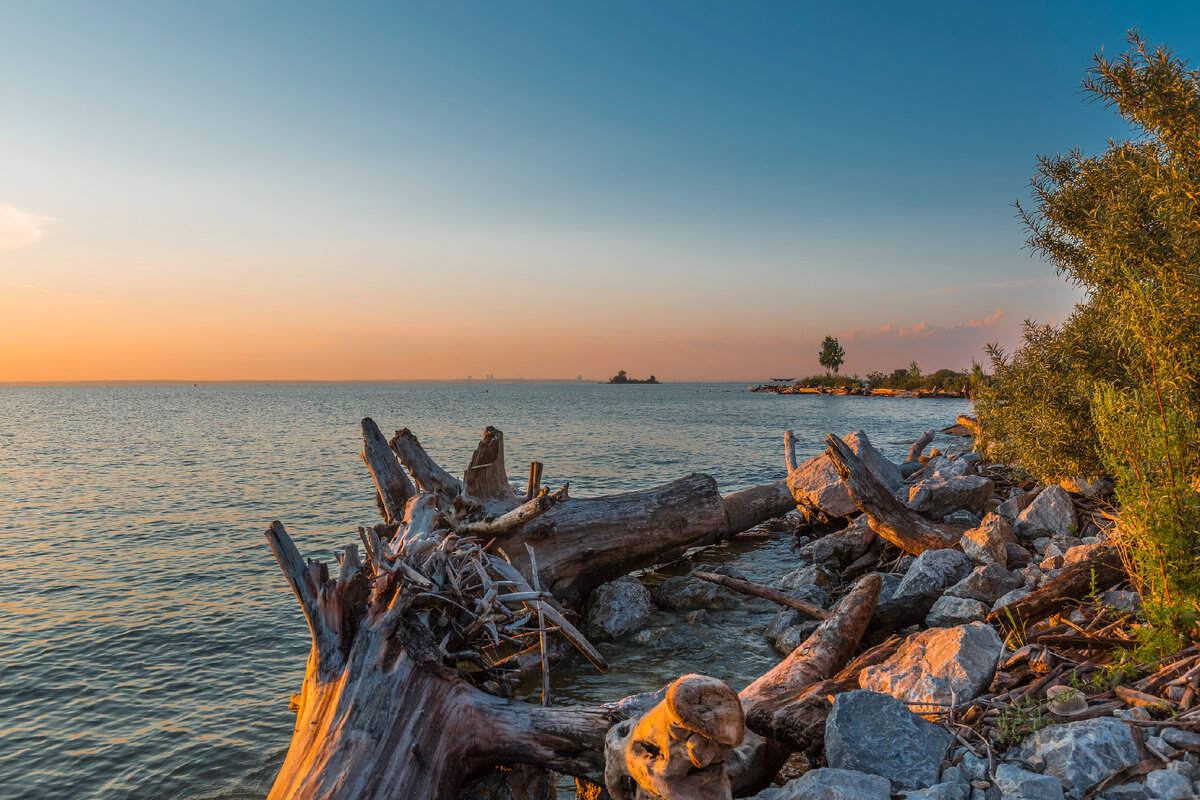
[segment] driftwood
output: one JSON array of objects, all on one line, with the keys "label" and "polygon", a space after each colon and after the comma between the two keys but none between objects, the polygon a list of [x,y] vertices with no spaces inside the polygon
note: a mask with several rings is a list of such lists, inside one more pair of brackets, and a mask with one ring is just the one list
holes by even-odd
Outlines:
[{"label": "driftwood", "polygon": [[910,462],[919,462],[925,447],[931,443],[935,435],[935,431],[931,429],[922,433],[914,443],[910,447],[907,460]]},{"label": "driftwood", "polygon": [[1063,601],[1081,598],[1087,595],[1093,588],[1097,590],[1106,589],[1126,579],[1119,552],[1116,547],[1106,547],[1094,553],[1088,558],[1066,566],[1056,578],[1031,593],[993,611],[988,615],[988,621],[994,624],[1022,628],[1027,624],[1044,618],[1048,614],[1062,608]]},{"label": "driftwood", "polygon": [[[508,482],[504,453],[504,433],[488,426],[460,482],[435,463],[409,429],[400,429],[390,443],[391,460],[366,457],[379,449],[378,427],[369,418],[363,420],[364,458],[379,486],[390,486],[402,464],[449,528],[460,534],[495,540],[495,546],[505,551],[519,570],[529,576],[526,543],[536,548],[541,585],[566,604],[578,603],[595,586],[640,568],[675,559],[691,548],[711,544],[796,508],[784,482],[753,487],[722,497],[713,478],[698,473],[649,489],[587,499],[569,498],[566,485],[552,494],[546,490],[517,492]],[[395,523],[394,505],[384,496],[385,522]],[[541,468],[530,469],[532,479],[541,481]]]},{"label": "driftwood", "polygon": [[[578,499],[535,487],[536,467],[526,492],[518,493],[506,480],[502,432],[488,428],[461,481],[436,464],[409,431],[403,430],[387,445],[373,420],[363,420],[363,460],[373,476],[383,524],[358,529],[365,555],[353,544],[342,549],[336,579],[324,563],[303,558],[280,522],[272,523],[266,538],[308,622],[312,641],[292,742],[271,792],[270,799],[452,800],[467,782],[514,764],[553,770],[595,783],[603,781],[605,738],[612,725],[645,709],[626,702],[602,707],[549,708],[511,699],[511,692],[534,671],[548,669],[548,651],[567,640],[602,669],[606,663],[556,602],[579,600],[595,584],[701,544],[709,543],[796,507],[783,483],[751,488],[722,499],[712,478],[696,474],[654,489],[602,498]],[[748,731],[744,743],[730,754],[730,779],[737,788],[769,781],[783,753]],[[712,741],[724,748],[735,740],[723,734]]]},{"label": "driftwood", "polygon": [[848,489],[851,499],[867,517],[871,528],[878,536],[916,556],[926,550],[947,548],[955,546],[966,528],[961,526],[933,523],[901,503],[878,481],[845,443],[831,433],[827,438],[827,451]]},{"label": "driftwood", "polygon": [[692,576],[702,580],[717,584],[741,593],[759,597],[804,613],[816,619],[827,619],[831,613],[820,607],[766,586],[748,581],[714,573],[696,571]]}]

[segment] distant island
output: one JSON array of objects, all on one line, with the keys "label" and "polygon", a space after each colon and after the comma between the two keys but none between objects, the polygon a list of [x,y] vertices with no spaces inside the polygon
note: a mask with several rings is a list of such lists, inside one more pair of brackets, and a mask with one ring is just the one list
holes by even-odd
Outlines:
[{"label": "distant island", "polygon": [[628,377],[625,370],[620,370],[618,374],[609,379],[608,384],[657,384],[659,383],[654,375],[645,380]]}]

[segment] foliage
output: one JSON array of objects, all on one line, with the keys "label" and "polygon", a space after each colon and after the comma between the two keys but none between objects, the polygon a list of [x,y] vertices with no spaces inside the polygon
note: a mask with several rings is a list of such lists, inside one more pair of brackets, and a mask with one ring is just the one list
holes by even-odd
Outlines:
[{"label": "foliage", "polygon": [[1027,324],[1024,343],[1010,358],[992,347],[993,380],[977,396],[977,408],[993,457],[1016,460],[1046,480],[1070,474],[1091,477],[1104,471],[1115,479],[1127,562],[1135,570],[1155,624],[1177,630],[1192,627],[1200,606],[1200,408],[1200,78],[1165,47],[1151,48],[1134,32],[1128,52],[1111,59],[1098,54],[1083,84],[1084,92],[1119,113],[1134,130],[1129,141],[1113,141],[1101,155],[1087,156],[1078,150],[1039,160],[1032,186],[1035,210],[1020,209],[1031,247],[1087,293],[1069,320],[1058,328]]},{"label": "foliage", "polygon": [[653,374],[647,379],[643,380],[628,377],[625,370],[620,370],[618,374],[609,379],[608,383],[613,384],[654,384],[659,383]]},{"label": "foliage", "polygon": [[844,363],[845,351],[836,338],[831,336],[826,336],[823,340],[818,360],[820,365],[833,372],[836,376],[842,363]]},{"label": "foliage", "polygon": [[1002,709],[996,721],[996,729],[997,743],[1002,747],[1007,747],[1018,743],[1031,734],[1054,723],[1054,716],[1047,712],[1040,701],[1017,698],[1016,702]]}]

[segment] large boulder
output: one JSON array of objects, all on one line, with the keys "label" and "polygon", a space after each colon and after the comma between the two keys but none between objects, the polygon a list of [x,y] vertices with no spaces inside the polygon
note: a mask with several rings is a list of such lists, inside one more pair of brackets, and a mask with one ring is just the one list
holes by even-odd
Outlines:
[{"label": "large boulder", "polygon": [[800,777],[789,782],[770,795],[771,800],[890,800],[891,789],[889,780],[880,776],[852,770],[825,767],[808,771]]},{"label": "large boulder", "polygon": [[1150,796],[1156,800],[1195,800],[1197,795],[1192,781],[1179,772],[1166,769],[1160,769],[1150,773],[1146,778],[1145,784]]},{"label": "large boulder", "polygon": [[993,480],[977,475],[965,475],[946,478],[940,477],[927,478],[896,493],[896,498],[912,509],[928,517],[940,519],[959,509],[966,509],[978,515],[983,515],[988,500],[992,498],[994,487]]},{"label": "large boulder", "polygon": [[932,628],[909,637],[893,656],[881,664],[867,667],[860,672],[859,683],[863,689],[890,694],[920,711],[936,711],[953,702],[961,704],[974,699],[987,687],[993,678],[997,662],[1003,650],[1003,644],[993,627],[980,622],[945,628]]},{"label": "large boulder", "polygon": [[1078,531],[1078,523],[1073,504],[1069,494],[1059,486],[1049,486],[1039,493],[1036,497],[1017,518],[1014,527],[1017,533],[1023,537],[1032,539],[1045,536],[1066,535],[1076,535]]},{"label": "large boulder", "polygon": [[871,691],[858,690],[837,695],[826,723],[825,744],[827,761],[831,767],[865,772],[889,778],[899,789],[921,789],[937,783],[941,762],[953,737],[948,731],[917,716],[904,703],[889,695]]},{"label": "large boulder", "polygon": [[906,572],[894,595],[900,597],[911,594],[917,594],[936,589],[945,589],[957,583],[970,573],[973,565],[970,559],[961,551],[948,549],[926,550],[916,558]]},{"label": "large boulder", "polygon": [[584,617],[583,632],[590,638],[599,640],[619,638],[642,628],[653,612],[652,594],[635,577],[627,575],[614,581],[600,585],[589,596]]},{"label": "large boulder", "polygon": [[988,513],[979,526],[966,531],[960,540],[960,545],[967,556],[973,561],[980,564],[996,563],[1003,567],[1007,565],[1007,552],[1006,543],[1016,543],[1015,534],[1005,518],[997,513]]},{"label": "large boulder", "polygon": [[1003,800],[1063,800],[1063,790],[1062,783],[1057,777],[1031,772],[1011,763],[1002,763],[995,769],[996,785],[1000,789]]},{"label": "large boulder", "polygon": [[1003,595],[1023,585],[1023,579],[995,562],[978,568],[947,590],[946,595],[975,600],[990,605]]},{"label": "large boulder", "polygon": [[[858,510],[828,453],[821,453],[800,465],[788,475],[786,484],[799,505],[818,509],[829,517],[847,516]],[[862,431],[855,431],[842,439],[863,462],[869,472],[890,491],[894,492],[903,488],[903,479],[899,467],[888,460],[876,450]]]},{"label": "large boulder", "polygon": [[1140,759],[1134,737],[1127,723],[1111,717],[1102,717],[1046,727],[1028,736],[1021,744],[1019,750],[1020,757],[1026,760],[1036,759],[1044,765],[1044,772],[1068,782],[1068,797],[1077,798],[1088,788],[1119,769],[1137,763]]},{"label": "large boulder", "polygon": [[989,610],[989,605],[974,599],[964,598],[947,594],[936,599],[925,620],[926,627],[935,628],[945,628],[957,626],[985,619]]}]

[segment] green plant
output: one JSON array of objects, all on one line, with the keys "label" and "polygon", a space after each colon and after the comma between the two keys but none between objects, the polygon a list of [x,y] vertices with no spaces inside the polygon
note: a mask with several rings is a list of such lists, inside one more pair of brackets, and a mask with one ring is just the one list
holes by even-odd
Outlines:
[{"label": "green plant", "polygon": [[1054,723],[1053,715],[1047,713],[1041,701],[1020,699],[1000,711],[995,727],[998,746],[1007,747],[1018,743],[1031,734]]},{"label": "green plant", "polygon": [[836,338],[831,336],[826,336],[823,341],[819,355],[819,364],[832,372],[836,375],[842,363],[844,363],[845,351]]}]

